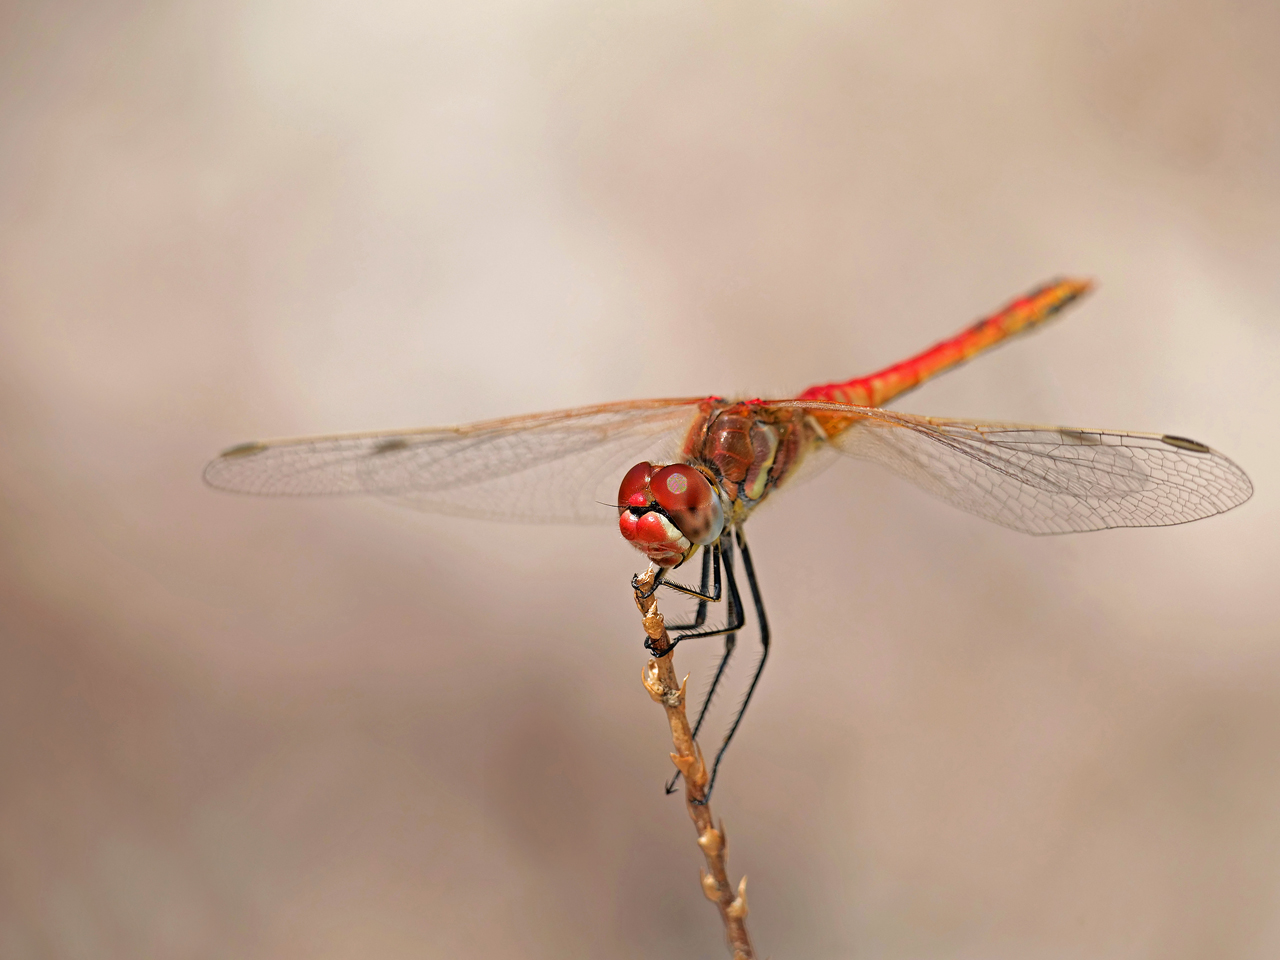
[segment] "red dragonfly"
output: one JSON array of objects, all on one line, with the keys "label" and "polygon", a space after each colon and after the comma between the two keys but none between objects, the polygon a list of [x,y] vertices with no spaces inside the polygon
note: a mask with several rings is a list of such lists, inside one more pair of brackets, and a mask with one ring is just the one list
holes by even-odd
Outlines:
[{"label": "red dragonfly", "polygon": [[[868,376],[809,388],[793,399],[729,400],[716,396],[629,401],[446,427],[253,442],[229,448],[205,468],[204,480],[219,489],[266,495],[371,494],[434,512],[538,522],[618,521],[623,536],[659,567],[657,582],[699,600],[692,622],[670,626],[680,640],[724,635],[726,648],[695,727],[695,736],[746,618],[734,574],[735,542],[750,587],[764,651],[744,700],[718,752],[707,794],[768,657],[770,632],[742,526],[750,514],[777,489],[839,455],[878,462],[958,508],[1024,533],[1049,534],[1184,523],[1227,511],[1250,498],[1253,486],[1238,465],[1200,442],[1172,435],[924,417],[881,409],[888,401],[1015,334],[1035,327],[1090,290],[1088,281],[1065,279],[1047,284],[921,354]],[[703,546],[701,586],[696,588],[666,580],[666,574],[691,558]],[[722,566],[729,593],[725,626],[705,629],[706,603],[721,600]]]}]

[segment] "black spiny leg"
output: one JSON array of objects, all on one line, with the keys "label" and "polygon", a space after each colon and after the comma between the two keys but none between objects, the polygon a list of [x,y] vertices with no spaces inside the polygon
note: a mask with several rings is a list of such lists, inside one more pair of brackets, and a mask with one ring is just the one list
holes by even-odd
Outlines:
[{"label": "black spiny leg", "polygon": [[[698,733],[703,727],[703,722],[707,717],[707,709],[711,705],[721,678],[737,643],[737,634],[725,634],[724,639],[724,651],[716,669],[716,673],[698,712],[698,718],[694,723],[694,740],[698,739]],[[728,575],[733,576],[733,541],[726,538],[724,542],[724,570],[728,571]],[[675,775],[667,783],[666,789],[669,795],[676,791],[676,783],[680,782],[680,771],[676,771]],[[728,608],[728,619],[732,623],[735,618],[733,614],[733,599],[730,595],[730,608]]]},{"label": "black spiny leg", "polygon": [[[719,563],[720,543],[716,542],[710,549],[710,554],[704,547],[703,562],[702,585],[700,590],[667,580],[666,576],[673,567],[660,567],[652,583],[644,593],[639,590],[639,575],[633,575],[631,582],[632,589],[636,592],[638,599],[647,599],[662,585],[702,601],[717,602],[721,599],[721,579]],[[714,567],[714,584],[711,592],[707,593],[707,571],[709,561]]]},{"label": "black spiny leg", "polygon": [[681,592],[685,592],[698,599],[697,611],[693,620],[683,624],[667,624],[668,630],[691,630],[699,628],[705,623],[707,602],[718,602],[721,593],[719,569],[717,564],[714,593],[707,593],[711,588],[711,572],[713,556],[719,549],[718,543],[709,547],[703,548],[700,590],[696,592],[684,590],[680,585],[664,580],[663,585]]},{"label": "black spiny leg", "polygon": [[[742,627],[745,621],[738,588],[731,567],[725,565],[727,575],[730,598],[728,624],[722,628],[700,629],[687,632],[673,639],[662,655],[669,653],[684,640],[725,635],[734,633]],[[714,548],[712,564],[714,576],[714,585],[712,594],[700,594],[691,588],[666,582],[662,584],[693,596],[710,601],[719,601],[721,597],[721,544],[717,543]],[[644,645],[652,653],[654,652],[653,641],[647,638]],[[727,543],[727,539],[722,538],[722,542]]]},{"label": "black spiny leg", "polygon": [[[708,801],[714,786],[719,766],[727,748],[738,728],[758,682],[768,657],[770,645],[770,632],[762,599],[759,591],[749,550],[741,529],[737,528],[736,533],[739,547],[757,615],[763,652],[743,702],[716,756],[704,796],[691,802],[701,805]],[[731,587],[735,586],[731,567],[727,566]],[[737,601],[736,590],[733,599]]]},{"label": "black spiny leg", "polygon": [[[736,632],[730,632],[725,635],[725,649],[692,730],[692,736],[696,739],[704,720],[709,707],[736,643]],[[733,579],[733,541],[726,538],[722,556],[726,570],[730,578]],[[730,623],[737,622],[741,625],[742,619],[737,608],[738,597],[736,590],[731,592],[729,600],[728,619]]]},{"label": "black spiny leg", "polygon": [[[724,651],[715,672],[713,679],[705,697],[692,731],[692,737],[696,740],[709,708],[736,645],[736,633],[726,633]],[[732,579],[733,553],[732,540],[726,539],[723,554],[723,560],[728,574]],[[681,775],[678,770],[665,786],[665,792],[670,795],[675,789]],[[730,600],[729,619],[731,623],[734,619],[733,596]]]}]

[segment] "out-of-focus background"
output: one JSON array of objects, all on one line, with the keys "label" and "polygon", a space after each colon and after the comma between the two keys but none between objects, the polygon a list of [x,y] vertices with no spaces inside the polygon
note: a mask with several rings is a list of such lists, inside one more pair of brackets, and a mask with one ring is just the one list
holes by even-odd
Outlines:
[{"label": "out-of-focus background", "polygon": [[[205,460],[251,437],[441,424],[618,399],[706,393],[768,395],[873,370],[923,348],[1044,279],[1063,273],[1098,277],[1099,292],[1058,322],[914,393],[898,406],[915,412],[1176,432],[1212,443],[1249,470],[1258,492],[1241,510],[1187,527],[1034,540],[952,511],[874,467],[843,463],[765,509],[750,525],[777,651],[717,788],[735,874],[749,874],[752,929],[762,956],[816,958],[1272,958],[1280,954],[1280,647],[1277,426],[1280,319],[1280,7],[1266,2],[728,4],[142,2],[5,4],[0,31],[0,953],[2,958],[686,958],[719,956],[722,932],[696,881],[700,859],[682,804],[659,789],[670,769],[665,721],[639,683],[645,656],[627,581],[640,559],[610,528],[523,527],[427,516],[366,500],[270,501],[218,494],[199,481]],[[681,660],[700,690],[710,650]]]}]

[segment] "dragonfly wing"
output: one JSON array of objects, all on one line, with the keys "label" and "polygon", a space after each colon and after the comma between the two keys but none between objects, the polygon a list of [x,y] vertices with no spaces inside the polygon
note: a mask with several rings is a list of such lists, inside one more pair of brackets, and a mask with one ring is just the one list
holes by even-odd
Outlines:
[{"label": "dragonfly wing", "polygon": [[1167,435],[932,418],[849,405],[782,402],[811,409],[816,414],[848,414],[854,423],[830,440],[832,446],[848,456],[881,463],[928,492],[968,512],[1019,531],[1035,534],[1053,534],[1132,526],[1157,526],[1183,523],[1224,512],[1250,499],[1253,487],[1244,472],[1228,458],[1198,442]]},{"label": "dragonfly wing", "polygon": [[371,494],[429,511],[479,517],[544,522],[616,522],[617,485],[626,469],[638,460],[675,460],[703,397],[682,399],[626,402],[443,428],[264,441],[233,447],[207,465],[203,478],[214,488],[246,493],[277,495]]}]

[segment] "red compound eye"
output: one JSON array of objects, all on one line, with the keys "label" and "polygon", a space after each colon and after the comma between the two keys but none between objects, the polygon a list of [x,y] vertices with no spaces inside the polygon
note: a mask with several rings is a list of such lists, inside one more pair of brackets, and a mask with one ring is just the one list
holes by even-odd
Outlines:
[{"label": "red compound eye", "polygon": [[631,468],[624,477],[620,485],[617,503],[622,510],[630,506],[643,506],[651,502],[652,498],[649,492],[650,480],[653,470],[653,465],[648,462],[640,462]]},{"label": "red compound eye", "polygon": [[649,486],[655,500],[668,512],[695,510],[707,506],[715,497],[709,483],[699,471],[687,464],[672,464],[659,469],[650,477]]},{"label": "red compound eye", "polygon": [[649,492],[680,530],[691,542],[704,545],[715,542],[723,531],[724,521],[720,500],[710,483],[700,471],[686,464],[674,464],[659,469],[650,476],[648,483]]},{"label": "red compound eye", "polygon": [[650,462],[641,462],[631,468],[621,482],[618,497],[620,531],[623,537],[656,562],[664,566],[675,566],[691,555],[697,546],[714,543],[723,531],[724,519],[719,497],[707,478],[694,467],[680,463],[656,469]]}]

